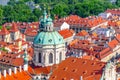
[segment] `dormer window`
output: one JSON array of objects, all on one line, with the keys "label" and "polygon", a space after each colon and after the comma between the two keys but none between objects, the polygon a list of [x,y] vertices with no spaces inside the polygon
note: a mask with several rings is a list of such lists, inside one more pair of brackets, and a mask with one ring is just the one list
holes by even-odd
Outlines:
[{"label": "dormer window", "polygon": [[52,39],[49,39],[50,44],[52,41]]}]

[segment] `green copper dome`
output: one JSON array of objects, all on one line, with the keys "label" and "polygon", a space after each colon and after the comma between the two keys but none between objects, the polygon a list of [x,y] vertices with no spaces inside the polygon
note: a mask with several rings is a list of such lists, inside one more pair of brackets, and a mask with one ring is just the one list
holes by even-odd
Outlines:
[{"label": "green copper dome", "polygon": [[64,40],[62,36],[56,31],[54,31],[53,23],[51,18],[49,14],[47,18],[47,14],[45,10],[44,9],[43,18],[42,20],[41,18],[40,27],[40,28],[44,29],[40,31],[34,39],[33,43],[35,44],[48,45],[52,45],[63,44],[64,42]]},{"label": "green copper dome", "polygon": [[54,31],[50,32],[42,32],[38,33],[38,34],[34,39],[34,44],[48,45],[52,45],[63,44],[64,42],[63,38],[57,31]]}]

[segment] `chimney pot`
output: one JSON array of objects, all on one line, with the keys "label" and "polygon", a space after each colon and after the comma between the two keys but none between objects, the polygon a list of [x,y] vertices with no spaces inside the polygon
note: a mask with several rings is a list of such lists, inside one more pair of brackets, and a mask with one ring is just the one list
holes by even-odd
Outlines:
[{"label": "chimney pot", "polygon": [[22,68],[23,67],[19,66],[19,71],[22,72]]},{"label": "chimney pot", "polygon": [[13,69],[15,75],[17,72],[17,68],[15,67]]},{"label": "chimney pot", "polygon": [[3,76],[6,77],[6,70],[3,71]]},{"label": "chimney pot", "polygon": [[8,74],[11,75],[12,73],[12,71],[10,67],[8,70]]},{"label": "chimney pot", "polygon": [[24,65],[23,66],[23,70],[26,71],[28,70],[28,65],[26,64]]}]

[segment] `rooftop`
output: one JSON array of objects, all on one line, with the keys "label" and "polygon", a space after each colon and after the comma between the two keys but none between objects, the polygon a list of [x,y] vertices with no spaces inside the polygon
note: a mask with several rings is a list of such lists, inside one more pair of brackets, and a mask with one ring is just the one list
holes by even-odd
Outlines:
[{"label": "rooftop", "polygon": [[87,79],[88,80],[95,80],[93,79],[99,80],[102,74],[102,70],[104,67],[106,63],[102,62],[96,61],[85,59],[71,57],[69,58],[68,58],[59,64],[58,66],[53,72],[49,80],[71,80],[69,79],[79,80],[81,75],[83,78],[83,80]]}]

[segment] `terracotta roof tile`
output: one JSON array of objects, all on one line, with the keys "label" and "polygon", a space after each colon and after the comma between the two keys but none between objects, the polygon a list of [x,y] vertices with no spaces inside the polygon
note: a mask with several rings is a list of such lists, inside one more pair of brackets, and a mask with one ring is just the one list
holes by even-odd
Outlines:
[{"label": "terracotta roof tile", "polygon": [[112,53],[109,47],[104,49],[99,53],[100,60],[101,59],[107,56]]},{"label": "terracotta roof tile", "polygon": [[108,46],[113,49],[120,43],[115,39],[111,41],[108,43]]},{"label": "terracotta roof tile", "polygon": [[14,32],[19,31],[16,23],[12,23],[12,25],[10,31],[10,32]]},{"label": "terracotta roof tile", "polygon": [[70,29],[66,29],[58,31],[61,36],[63,36],[64,40],[66,38],[72,37],[74,35],[74,31],[72,29],[68,30]]},{"label": "terracotta roof tile", "polygon": [[116,34],[116,38],[119,42],[120,40],[120,34],[118,34],[117,36]]},{"label": "terracotta roof tile", "polygon": [[82,59],[86,59],[91,60],[98,61],[100,60],[95,57],[91,55],[92,56],[83,56]]},{"label": "terracotta roof tile", "polygon": [[88,32],[87,32],[84,30],[82,30],[82,31],[76,34],[76,36],[84,36],[89,35]]},{"label": "terracotta roof tile", "polygon": [[7,53],[3,52],[5,53],[2,52],[1,56],[0,54],[0,63],[3,64],[15,66],[18,66],[23,65],[24,61],[23,62],[23,58],[17,58],[17,55],[15,54]]},{"label": "terracotta roof tile", "polygon": [[118,9],[109,9],[104,12],[110,13],[114,15],[120,15],[120,10]]},{"label": "terracotta roof tile", "polygon": [[17,58],[13,60],[12,59],[12,64],[15,66],[20,66],[24,64],[24,59],[22,58]]},{"label": "terracotta roof tile", "polygon": [[96,77],[96,80],[99,80],[102,74],[102,70],[105,65],[105,63],[103,62],[101,62],[90,60],[78,58],[77,58],[72,57],[68,58],[59,64],[58,66],[53,72],[49,80],[71,80],[69,79],[79,80],[81,75],[83,78],[83,80],[94,80]]},{"label": "terracotta roof tile", "polygon": [[28,72],[22,70],[22,72],[17,71],[16,75],[15,73],[14,75],[13,71],[11,77],[9,74],[8,76],[8,72],[5,78],[2,74],[1,79],[2,80],[30,80],[31,78],[31,77],[28,73]]},{"label": "terracotta roof tile", "polygon": [[86,18],[80,18],[79,16],[73,15],[71,16],[70,14],[70,16],[63,18],[60,19],[56,21],[56,19],[54,23],[56,24],[60,24],[64,22],[66,22],[71,25],[75,25],[77,27],[87,27],[91,28],[96,26],[102,23],[106,22],[107,21],[101,18],[102,17],[90,16]]},{"label": "terracotta roof tile", "polygon": [[5,35],[9,34],[9,31],[5,28],[7,27],[3,26],[1,32],[0,30],[0,35]]},{"label": "terracotta roof tile", "polygon": [[27,28],[24,33],[25,35],[30,36],[36,36],[38,32],[37,33],[37,28]]}]

